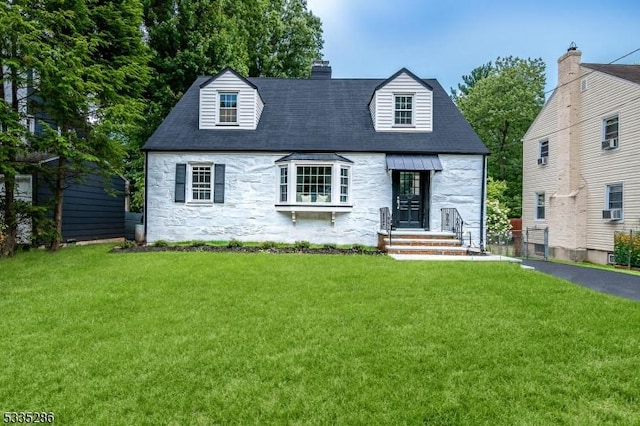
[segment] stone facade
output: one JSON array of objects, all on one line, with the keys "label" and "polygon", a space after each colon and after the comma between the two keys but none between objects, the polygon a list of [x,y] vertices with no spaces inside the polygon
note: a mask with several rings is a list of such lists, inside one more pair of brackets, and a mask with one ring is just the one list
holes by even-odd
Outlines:
[{"label": "stone facade", "polygon": [[484,159],[481,155],[438,155],[444,170],[433,175],[431,185],[431,212],[430,223],[431,229],[439,231],[441,227],[440,209],[452,207],[456,208],[464,221],[463,233],[468,245],[469,232],[471,236],[471,246],[480,247],[486,236],[480,234],[482,229],[481,224],[481,218],[486,223],[485,207],[482,202],[482,194],[485,184],[483,177]]},{"label": "stone facade", "polygon": [[[290,153],[176,153],[148,152],[147,203],[147,243],[156,241],[223,240],[294,242],[300,240],[321,243],[376,245],[379,226],[379,208],[391,207],[392,193],[391,171],[386,170],[386,154],[338,153],[352,161],[350,189],[352,207],[336,213],[332,221],[332,212],[296,212],[294,223],[291,212],[277,210],[278,178],[275,161]],[[440,231],[440,208],[456,207],[465,221],[465,233],[471,232],[473,246],[480,246],[481,199],[483,184],[483,155],[440,155],[443,171],[432,173],[430,229]],[[177,163],[202,163],[225,164],[225,201],[221,204],[174,203],[175,173]]]}]

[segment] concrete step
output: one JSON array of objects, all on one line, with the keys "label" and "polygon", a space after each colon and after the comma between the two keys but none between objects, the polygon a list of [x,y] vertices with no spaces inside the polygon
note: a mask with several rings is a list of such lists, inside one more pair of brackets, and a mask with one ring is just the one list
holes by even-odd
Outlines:
[{"label": "concrete step", "polygon": [[384,238],[384,242],[385,246],[389,246],[391,244],[395,246],[440,246],[461,246],[462,244],[460,241],[454,238],[451,239],[447,238],[402,238],[397,238],[392,234],[391,241],[388,237]]},{"label": "concrete step", "polygon": [[[403,238],[412,239],[424,238],[429,239],[455,239],[456,235],[451,232],[430,231],[418,230],[405,230],[392,230],[391,235],[392,239],[398,238],[399,239],[405,239]],[[387,233],[382,233],[385,235]]]},{"label": "concrete step", "polygon": [[386,247],[387,253],[395,255],[396,254],[429,255],[448,255],[467,256],[467,248],[458,246],[435,246],[421,245],[417,246],[405,245],[392,245]]}]

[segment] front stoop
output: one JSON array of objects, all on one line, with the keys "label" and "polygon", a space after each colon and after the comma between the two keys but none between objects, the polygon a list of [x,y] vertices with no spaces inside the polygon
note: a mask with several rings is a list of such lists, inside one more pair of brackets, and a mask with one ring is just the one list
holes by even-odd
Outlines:
[{"label": "front stoop", "polygon": [[468,249],[462,246],[462,242],[451,232],[436,232],[417,230],[395,230],[391,232],[391,238],[384,232],[379,233],[379,248],[385,251],[390,255],[430,255],[453,256],[466,256],[468,253]]}]

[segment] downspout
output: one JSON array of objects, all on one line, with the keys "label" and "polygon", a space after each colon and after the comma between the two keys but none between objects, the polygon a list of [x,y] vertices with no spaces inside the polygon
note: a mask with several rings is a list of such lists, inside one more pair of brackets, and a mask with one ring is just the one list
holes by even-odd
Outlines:
[{"label": "downspout", "polygon": [[482,174],[481,197],[480,222],[480,248],[483,252],[485,249],[484,239],[485,233],[485,223],[486,193],[486,185],[487,163],[487,156],[485,153],[483,156],[483,170]]},{"label": "downspout", "polygon": [[147,238],[147,222],[148,200],[148,151],[143,152],[145,156],[144,171],[144,195],[143,193],[144,199],[143,216],[144,234],[144,240],[146,244]]}]

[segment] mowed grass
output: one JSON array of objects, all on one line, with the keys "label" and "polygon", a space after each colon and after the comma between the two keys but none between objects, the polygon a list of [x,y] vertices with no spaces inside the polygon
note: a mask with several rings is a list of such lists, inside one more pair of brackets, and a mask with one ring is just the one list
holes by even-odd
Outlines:
[{"label": "mowed grass", "polygon": [[136,424],[461,424],[514,425],[565,424],[586,425],[640,424],[640,304],[598,293],[511,264],[399,262],[383,256],[346,256],[204,253],[109,254],[106,246],[68,248],[58,253],[28,252],[0,264],[0,411],[53,411],[59,424],[131,425]]}]

